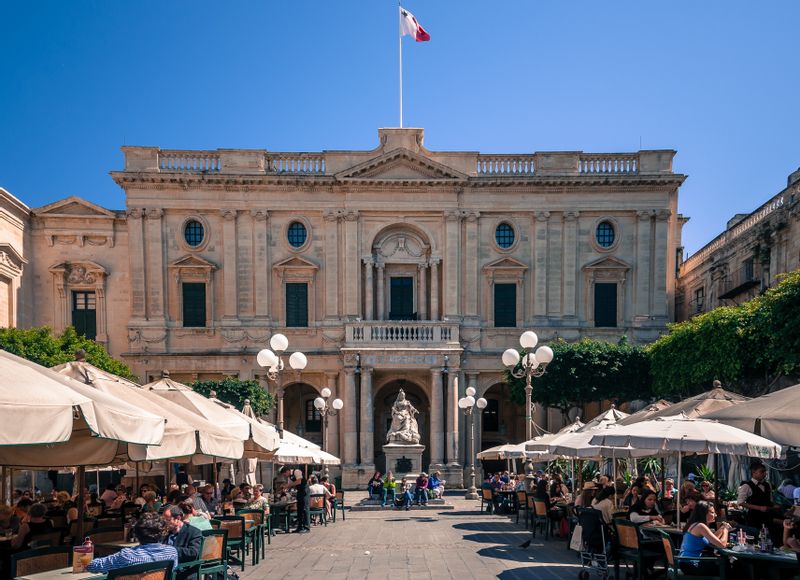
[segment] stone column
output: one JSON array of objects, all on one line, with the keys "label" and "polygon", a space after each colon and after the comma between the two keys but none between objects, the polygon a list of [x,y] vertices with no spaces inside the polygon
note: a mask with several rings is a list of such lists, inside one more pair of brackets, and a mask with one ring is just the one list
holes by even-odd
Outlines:
[{"label": "stone column", "polygon": [[458,400],[458,392],[459,388],[456,383],[461,382],[459,369],[451,369],[448,375],[446,408],[447,412],[446,438],[447,440],[448,458],[451,465],[458,465],[459,459],[459,409],[457,404]]},{"label": "stone column", "polygon": [[385,320],[385,307],[386,303],[385,296],[385,266],[383,262],[378,261],[376,265],[377,271],[377,320]]},{"label": "stone column", "polygon": [[480,214],[474,211],[468,213],[466,219],[465,280],[465,290],[466,298],[465,315],[468,317],[478,318],[479,314],[478,309],[478,290],[479,286],[478,273],[478,265],[479,261],[478,250],[478,222]]},{"label": "stone column", "polygon": [[363,258],[363,262],[365,266],[365,278],[364,299],[365,303],[364,320],[373,320],[373,268],[374,260],[372,256]]},{"label": "stone column", "polygon": [[253,249],[253,237],[256,225],[256,217],[252,211],[248,213],[243,212],[239,219],[237,231],[237,301],[238,315],[240,319],[245,318],[251,319],[255,316],[253,263],[254,258]]},{"label": "stone column", "polygon": [[254,287],[255,317],[261,319],[270,319],[270,296],[269,285],[271,277],[271,270],[269,257],[269,237],[268,233],[269,219],[269,214],[267,210],[252,210],[251,214],[253,218],[253,241],[255,248],[254,254],[255,258],[254,269]]},{"label": "stone column", "polygon": [[[671,211],[667,209],[657,210],[655,217],[655,237],[654,283],[651,291],[652,309],[652,315],[667,320],[668,314],[667,277],[673,273],[667,274],[669,223]],[[773,248],[773,253],[777,253],[777,248]],[[774,270],[771,275],[775,274]]]},{"label": "stone column", "polygon": [[637,233],[636,283],[635,304],[634,316],[641,321],[648,320],[650,315],[650,283],[651,273],[650,269],[651,259],[651,227],[652,210],[637,211],[638,222]]},{"label": "stone column", "polygon": [[562,311],[563,266],[563,257],[564,245],[562,235],[563,223],[561,219],[553,219],[549,221],[549,228],[547,234],[548,239],[547,264],[547,283],[548,315],[560,318]]},{"label": "stone column", "polygon": [[[327,438],[325,442],[327,452],[340,457],[339,436],[340,426],[339,424],[342,416],[342,412],[338,412],[336,416],[329,416],[328,421]],[[325,372],[326,383],[326,387],[330,389],[332,394],[329,400],[331,404],[335,398],[342,398],[337,394],[341,393],[338,387],[338,372]]]},{"label": "stone column", "polygon": [[148,308],[147,316],[149,320],[165,320],[165,295],[164,276],[163,219],[164,211],[160,208],[153,208],[146,211],[145,231],[146,251],[148,275],[147,280],[147,304]]},{"label": "stone column", "polygon": [[355,369],[351,368],[347,368],[343,370],[345,377],[345,386],[344,401],[345,405],[343,409],[344,417],[344,452],[343,463],[347,465],[355,465],[356,461],[356,447],[357,443],[356,436],[356,413],[360,412],[356,407],[356,392]]},{"label": "stone column", "polygon": [[547,273],[548,257],[547,253],[548,249],[548,221],[550,216],[550,212],[544,211],[536,212],[535,219],[534,266],[534,298],[533,303],[534,317],[540,322],[544,322],[547,316]]},{"label": "stone column", "polygon": [[335,211],[329,210],[323,213],[324,223],[325,247],[324,277],[325,281],[325,319],[338,319],[339,315],[339,282],[338,278],[339,266],[338,247],[339,243],[338,234],[339,213]]},{"label": "stone column", "polygon": [[373,369],[369,367],[362,367],[361,402],[361,455],[362,465],[374,465],[374,407],[372,383],[372,373]]},{"label": "stone column", "polygon": [[131,208],[126,211],[129,240],[129,253],[131,296],[131,320],[144,320],[146,316],[146,270],[145,266],[143,225],[142,221],[143,213],[142,208]]},{"label": "stone column", "polygon": [[460,235],[461,215],[459,211],[452,210],[445,212],[445,248],[443,292],[444,316],[456,319],[460,316],[459,306],[460,290],[459,268],[460,246]]},{"label": "stone column", "polygon": [[427,278],[426,280],[427,264],[418,264],[418,289],[417,304],[418,320],[428,320],[427,313]]},{"label": "stone column", "polygon": [[577,312],[576,307],[576,293],[577,259],[578,246],[577,242],[578,220],[579,212],[575,211],[566,211],[564,215],[563,275],[564,283],[563,292],[564,296],[563,313],[564,317],[575,317]]},{"label": "stone column", "polygon": [[430,285],[431,289],[430,292],[431,310],[430,321],[439,321],[439,276],[438,267],[440,262],[440,258],[430,258],[430,275],[431,281]]},{"label": "stone column", "polygon": [[430,368],[431,382],[430,437],[430,460],[432,465],[441,465],[443,461],[443,443],[442,406],[444,403],[442,396],[442,377],[440,368]]},{"label": "stone column", "polygon": [[345,215],[345,258],[344,265],[346,282],[343,286],[344,290],[345,315],[352,319],[359,317],[360,311],[359,305],[360,289],[360,265],[357,259],[352,259],[360,254],[358,247],[358,211],[350,210]]},{"label": "stone column", "polygon": [[237,321],[237,262],[236,239],[236,225],[237,211],[227,209],[220,211],[224,219],[223,226],[223,272],[223,321],[230,323]]}]

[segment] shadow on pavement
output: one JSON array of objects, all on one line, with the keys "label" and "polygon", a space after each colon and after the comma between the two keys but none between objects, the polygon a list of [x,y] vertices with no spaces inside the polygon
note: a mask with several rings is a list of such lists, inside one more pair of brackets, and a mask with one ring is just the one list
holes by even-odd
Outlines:
[{"label": "shadow on pavement", "polygon": [[578,567],[569,565],[562,565],[529,567],[523,567],[506,570],[495,576],[501,580],[516,580],[536,578],[544,571],[549,572],[548,577],[557,578],[572,579],[577,577]]},{"label": "shadow on pavement", "polygon": [[530,530],[525,530],[508,523],[498,522],[466,522],[464,523],[455,524],[451,527],[455,529],[477,531],[497,531],[520,532],[525,532],[531,534]]},{"label": "shadow on pavement", "polygon": [[486,544],[504,544],[503,548],[516,549],[522,543],[523,537],[507,532],[486,533],[464,534],[463,540]]},{"label": "shadow on pavement", "polygon": [[473,511],[463,511],[449,510],[447,511],[437,512],[438,515],[447,516],[453,516],[458,517],[471,516],[492,515],[490,514],[486,514],[477,510]]}]

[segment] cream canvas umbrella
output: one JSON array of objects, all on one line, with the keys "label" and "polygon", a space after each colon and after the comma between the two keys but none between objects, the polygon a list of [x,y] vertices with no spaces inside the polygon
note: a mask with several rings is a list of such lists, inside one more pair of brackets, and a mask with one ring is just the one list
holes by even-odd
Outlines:
[{"label": "cream canvas umbrella", "polygon": [[57,366],[53,369],[61,374],[82,382],[98,391],[103,392],[137,407],[166,417],[167,422],[161,446],[143,446],[128,449],[131,461],[148,461],[168,459],[189,460],[198,464],[211,462],[213,457],[236,459],[242,457],[244,448],[242,439],[238,439],[202,417],[170,401],[143,389],[132,382],[102,370],[82,361],[76,361]]},{"label": "cream canvas umbrella", "polygon": [[[682,414],[670,417],[660,417],[631,425],[601,430],[592,438],[591,444],[614,447],[631,447],[642,450],[649,450],[655,453],[675,453],[678,457],[678,479],[681,480],[681,459],[683,454],[697,454],[720,453],[735,455],[745,455],[764,459],[779,458],[783,451],[779,444],[749,432],[714,421],[706,419],[690,418]],[[680,493],[679,485],[676,494]],[[678,494],[677,501],[681,500]]]},{"label": "cream canvas umbrella", "polygon": [[20,467],[35,468],[105,464],[125,460],[129,449],[139,445],[159,445],[164,437],[165,423],[163,416],[124,402],[65,377],[37,364],[0,350],[0,451],[0,464]]},{"label": "cream canvas umbrella", "polygon": [[748,401],[742,402],[724,409],[713,411],[703,415],[706,419],[712,419],[743,430],[752,432],[786,446],[800,446],[800,385],[795,385]]},{"label": "cream canvas umbrella", "polygon": [[[535,460],[547,452],[547,446],[549,442],[562,435],[568,433],[574,433],[586,425],[577,418],[574,422],[564,427],[557,432],[535,437],[524,443],[525,451],[525,456]],[[547,460],[552,459],[555,457],[550,457],[541,460]]]},{"label": "cream canvas umbrella", "polygon": [[212,398],[207,398],[184,384],[171,380],[167,371],[163,371],[161,379],[147,384],[142,387],[145,391],[149,391],[182,407],[206,419],[230,435],[245,442],[245,458],[257,458],[265,455],[277,447],[279,443],[279,437],[277,432],[274,428],[262,424],[255,419],[248,417],[231,406],[224,403],[215,398],[212,392]]},{"label": "cream canvas umbrella", "polygon": [[[616,422],[628,416],[627,414],[618,410],[613,406],[608,410],[603,412],[588,422],[574,429],[566,430],[562,430],[551,436],[547,436],[526,443],[526,451],[537,451],[557,455],[553,450],[558,447],[559,443],[565,441],[576,442],[585,440],[585,445],[589,445],[589,440],[592,436],[581,436],[569,438],[572,434],[593,433],[596,429],[603,428]],[[596,455],[591,455],[588,457],[593,457]]]},{"label": "cream canvas umbrella", "polygon": [[[714,381],[712,389],[689,398],[652,413],[647,419],[654,419],[660,417],[667,417],[683,414],[690,418],[701,417],[709,413],[736,405],[749,400],[749,398],[723,389],[719,381]],[[634,421],[627,421],[623,419],[620,423],[624,425],[632,424]]]},{"label": "cream canvas umbrella", "polygon": [[673,405],[672,403],[663,399],[659,400],[649,404],[644,408],[622,419],[617,422],[618,425],[628,425],[656,417],[662,411]]},{"label": "cream canvas umbrella", "polygon": [[525,457],[525,443],[520,443],[518,444],[504,444],[492,447],[482,451],[477,454],[477,458],[483,460],[495,460],[516,459]]}]

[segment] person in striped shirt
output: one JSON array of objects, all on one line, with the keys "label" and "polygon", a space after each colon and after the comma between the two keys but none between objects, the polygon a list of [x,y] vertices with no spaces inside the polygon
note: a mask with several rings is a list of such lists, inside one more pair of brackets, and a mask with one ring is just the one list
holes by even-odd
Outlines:
[{"label": "person in striped shirt", "polygon": [[162,561],[172,561],[174,570],[178,565],[178,554],[175,547],[161,543],[166,534],[166,525],[164,519],[158,514],[154,512],[147,512],[140,517],[135,526],[134,533],[140,545],[133,548],[125,548],[115,554],[93,560],[86,568],[89,572],[102,572],[134,565]]}]

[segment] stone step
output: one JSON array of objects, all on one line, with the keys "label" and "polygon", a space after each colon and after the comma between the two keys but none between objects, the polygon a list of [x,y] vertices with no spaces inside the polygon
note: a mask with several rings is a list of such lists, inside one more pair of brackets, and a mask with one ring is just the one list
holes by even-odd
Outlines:
[{"label": "stone step", "polygon": [[[374,502],[367,504],[356,504],[350,507],[350,511],[358,512],[359,511],[407,511],[403,508],[396,508],[388,505],[384,507],[378,502]],[[437,511],[446,510],[453,510],[454,506],[440,500],[437,504],[430,500],[426,506],[411,505],[409,511],[429,511],[433,510]]]}]

